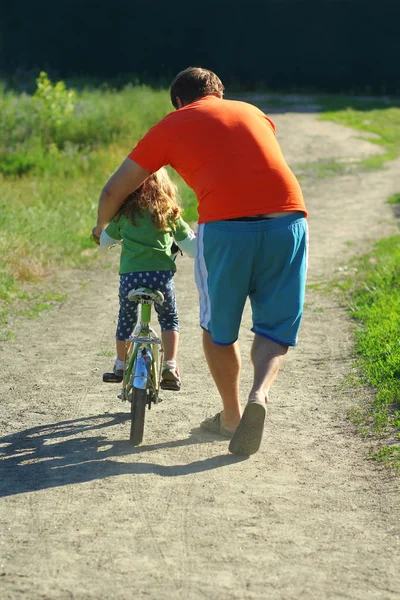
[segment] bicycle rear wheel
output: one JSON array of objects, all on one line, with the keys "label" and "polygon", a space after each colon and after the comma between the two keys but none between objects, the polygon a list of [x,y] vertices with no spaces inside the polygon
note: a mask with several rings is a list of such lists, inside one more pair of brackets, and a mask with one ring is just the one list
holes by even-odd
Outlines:
[{"label": "bicycle rear wheel", "polygon": [[147,390],[133,387],[131,395],[131,424],[130,441],[133,446],[139,445],[143,439],[146,406],[147,402]]}]

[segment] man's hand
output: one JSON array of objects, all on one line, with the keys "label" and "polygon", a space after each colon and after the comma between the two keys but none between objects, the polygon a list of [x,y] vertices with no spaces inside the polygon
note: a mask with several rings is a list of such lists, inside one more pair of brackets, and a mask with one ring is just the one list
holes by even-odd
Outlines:
[{"label": "man's hand", "polygon": [[127,157],[119,168],[110,178],[103,189],[100,196],[98,208],[98,217],[97,224],[93,232],[96,236],[100,237],[100,235],[103,230],[115,215],[127,197],[140,186],[151,173]]}]

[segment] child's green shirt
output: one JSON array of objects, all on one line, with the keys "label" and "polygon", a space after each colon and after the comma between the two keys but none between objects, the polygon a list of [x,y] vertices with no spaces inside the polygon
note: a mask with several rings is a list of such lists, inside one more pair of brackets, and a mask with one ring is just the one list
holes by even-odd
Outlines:
[{"label": "child's green shirt", "polygon": [[135,215],[136,227],[123,215],[112,220],[105,230],[106,234],[116,242],[122,240],[122,245],[120,263],[120,274],[143,271],[161,271],[176,270],[175,262],[171,256],[171,248],[174,238],[178,244],[187,238],[194,238],[194,233],[188,224],[181,218],[174,222],[168,231],[157,231],[153,223],[150,213],[142,210],[142,214]]}]

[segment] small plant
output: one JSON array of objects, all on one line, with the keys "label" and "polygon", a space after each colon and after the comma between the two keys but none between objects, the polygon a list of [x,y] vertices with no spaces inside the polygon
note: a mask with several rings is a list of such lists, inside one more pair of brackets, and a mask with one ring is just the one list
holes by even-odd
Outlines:
[{"label": "small plant", "polygon": [[400,193],[397,193],[390,196],[387,201],[388,204],[400,204]]},{"label": "small plant", "polygon": [[395,472],[400,472],[400,445],[393,445],[389,446],[385,446],[381,448],[376,452],[371,451],[370,455],[370,459],[378,461],[382,463],[386,466],[392,468]]},{"label": "small plant", "polygon": [[73,90],[67,90],[64,82],[52,83],[45,72],[41,72],[37,80],[37,88],[33,96],[23,94],[18,97],[12,93],[0,92],[0,173],[7,177],[22,176],[31,171],[45,170],[48,165],[46,159],[52,148],[61,137],[60,146],[65,142],[65,135],[59,133],[71,121],[76,105],[77,93]]},{"label": "small plant", "polygon": [[97,356],[102,357],[114,357],[114,351],[105,349],[106,350],[102,350],[96,354]]},{"label": "small plant", "polygon": [[53,128],[60,127],[68,116],[73,113],[76,103],[76,92],[73,90],[67,90],[65,83],[62,81],[52,84],[46,73],[42,71],[37,79],[37,88],[33,96],[33,100],[37,108],[41,125],[40,129],[45,142],[51,142]]},{"label": "small plant", "polygon": [[73,113],[75,107],[76,97],[76,92],[73,90],[67,90],[64,82],[62,81],[52,84],[46,73],[42,71],[37,79],[37,88],[33,96],[34,100],[40,103],[40,109],[43,115],[56,125],[60,125],[64,117]]}]

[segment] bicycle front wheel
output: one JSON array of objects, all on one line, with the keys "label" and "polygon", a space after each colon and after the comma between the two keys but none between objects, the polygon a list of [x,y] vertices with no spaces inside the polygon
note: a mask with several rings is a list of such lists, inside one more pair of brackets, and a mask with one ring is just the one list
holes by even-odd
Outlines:
[{"label": "bicycle front wheel", "polygon": [[147,390],[133,387],[131,397],[131,424],[130,441],[133,446],[139,445],[143,439],[146,407],[147,401]]}]

